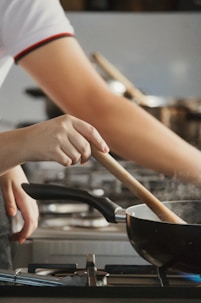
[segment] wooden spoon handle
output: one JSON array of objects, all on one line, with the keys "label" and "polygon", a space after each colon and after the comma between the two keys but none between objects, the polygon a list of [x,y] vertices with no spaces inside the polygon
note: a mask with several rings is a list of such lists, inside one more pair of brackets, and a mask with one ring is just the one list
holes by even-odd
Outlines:
[{"label": "wooden spoon handle", "polygon": [[98,151],[94,146],[91,146],[92,152],[92,156],[98,161],[119,180],[133,193],[151,209],[161,220],[161,221],[165,221],[173,223],[186,224],[186,222],[184,221],[162,203],[150,192],[139,182],[126,170],[109,154]]}]

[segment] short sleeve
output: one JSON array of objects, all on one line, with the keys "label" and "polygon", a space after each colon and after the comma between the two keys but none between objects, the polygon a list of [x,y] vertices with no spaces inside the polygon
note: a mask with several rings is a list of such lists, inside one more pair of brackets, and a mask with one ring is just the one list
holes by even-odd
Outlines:
[{"label": "short sleeve", "polygon": [[37,45],[37,47],[41,44],[55,38],[63,36],[74,36],[74,29],[67,18],[63,9],[59,1],[57,0],[1,0],[2,2],[1,6],[4,10],[2,14],[1,27],[1,42],[7,55],[17,58],[19,55]]}]

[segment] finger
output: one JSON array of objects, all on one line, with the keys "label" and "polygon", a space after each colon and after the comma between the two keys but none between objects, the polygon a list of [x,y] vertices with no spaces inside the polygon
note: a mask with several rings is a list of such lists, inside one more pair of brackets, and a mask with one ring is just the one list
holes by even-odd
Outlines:
[{"label": "finger", "polygon": [[[17,233],[13,233],[11,237],[11,241],[14,241],[19,242],[20,237],[21,233],[22,232],[15,232]],[[21,243],[23,243],[22,241]]]},{"label": "finger", "polygon": [[71,144],[72,149],[66,151],[71,158],[74,164],[80,161],[81,163],[85,163],[89,158],[91,154],[91,150],[89,142],[81,135],[76,131],[77,132],[71,132],[71,133],[68,138]]},{"label": "finger", "polygon": [[14,194],[13,196],[13,191],[11,190],[6,190],[8,191],[3,191],[3,197],[5,202],[5,206],[7,214],[12,217],[16,215],[17,211],[17,207],[15,201]]},{"label": "finger", "polygon": [[79,147],[78,145],[78,148],[69,142],[66,142],[68,143],[62,145],[61,150],[63,152],[65,161],[66,161],[68,165],[65,166],[67,166],[72,165],[78,163],[81,159],[82,155]]},{"label": "finger", "polygon": [[60,148],[58,152],[59,159],[56,159],[66,166],[77,163],[83,159],[88,159],[91,153],[90,146],[87,140],[78,132],[73,128],[71,128],[71,130],[69,134],[63,138]]},{"label": "finger", "polygon": [[25,201],[24,199],[23,208],[21,204],[20,208],[21,214],[23,221],[23,226],[21,230],[13,235],[12,240],[14,239],[20,243],[22,243],[34,232],[38,225],[39,211],[37,203],[35,200],[28,197],[27,201],[26,199]]},{"label": "finger", "polygon": [[68,149],[64,147],[64,143],[63,146],[62,146],[57,150],[56,155],[54,159],[54,161],[55,161],[62,165],[67,167],[73,164],[73,160],[72,160],[70,155],[68,155]]},{"label": "finger", "polygon": [[37,225],[38,220],[34,220],[32,219],[30,220],[26,220],[28,221],[24,222],[23,228],[18,232],[13,234],[11,240],[13,241],[17,241],[21,244],[34,232],[37,227],[38,223]]},{"label": "finger", "polygon": [[74,128],[90,142],[94,144],[100,151],[105,152],[109,152],[109,148],[108,146],[96,129],[91,125],[86,122],[85,122],[78,119],[73,123]]},{"label": "finger", "polygon": [[17,209],[13,203],[11,202],[9,206],[6,206],[6,211],[8,216],[13,217],[16,215],[17,211]]},{"label": "finger", "polygon": [[26,241],[27,237],[23,237],[25,236],[21,234],[21,230],[20,232],[13,234],[11,238],[11,241],[18,242],[20,244],[24,243]]}]

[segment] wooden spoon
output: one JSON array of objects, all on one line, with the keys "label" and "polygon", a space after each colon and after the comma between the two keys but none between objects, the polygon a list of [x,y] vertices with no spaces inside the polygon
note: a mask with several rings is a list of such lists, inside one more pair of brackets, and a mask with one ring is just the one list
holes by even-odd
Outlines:
[{"label": "wooden spoon", "polygon": [[186,222],[184,221],[162,203],[150,192],[138,181],[113,158],[110,154],[101,152],[97,150],[95,146],[91,145],[92,155],[99,162],[106,168],[119,180],[133,193],[142,201],[158,216],[161,221],[172,222],[170,223],[186,224]]}]

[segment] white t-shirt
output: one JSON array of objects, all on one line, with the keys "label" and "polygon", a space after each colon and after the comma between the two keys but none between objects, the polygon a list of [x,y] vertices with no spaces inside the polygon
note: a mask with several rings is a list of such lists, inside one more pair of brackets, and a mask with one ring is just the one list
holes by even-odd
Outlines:
[{"label": "white t-shirt", "polygon": [[0,86],[1,86],[13,63],[26,54],[36,48],[51,40],[66,36],[74,36],[74,31],[69,21],[66,17],[63,9],[60,4],[59,0],[0,0]]}]

